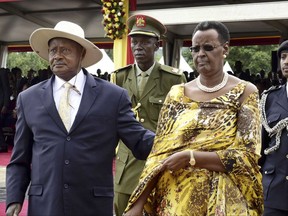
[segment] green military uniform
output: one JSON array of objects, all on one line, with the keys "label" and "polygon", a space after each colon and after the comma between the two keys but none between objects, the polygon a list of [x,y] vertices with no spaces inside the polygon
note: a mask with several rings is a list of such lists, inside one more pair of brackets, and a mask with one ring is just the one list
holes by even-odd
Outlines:
[{"label": "green military uniform", "polygon": [[[164,35],[166,31],[166,27],[156,19],[145,15],[133,15],[127,19],[127,25],[130,31],[129,35],[131,38],[131,47],[133,54],[137,54],[135,58],[137,64],[132,64],[118,70],[111,74],[111,81],[127,90],[132,102],[132,106],[137,118],[145,128],[155,132],[156,130],[159,113],[167,94],[173,85],[182,83],[186,81],[185,75],[178,69],[168,66],[159,64],[152,59],[155,57],[150,55],[153,48],[155,53],[159,49],[159,38]],[[114,200],[114,209],[117,216],[122,216],[123,213],[128,203],[129,198],[138,183],[140,176],[145,164],[145,161],[136,160],[129,149],[120,141],[116,157],[116,172],[114,180],[114,189],[115,193]],[[157,38],[157,44],[149,45],[149,38]],[[147,62],[144,62],[143,57],[139,57],[139,53],[145,53]]]},{"label": "green military uniform", "polygon": [[[114,72],[113,76],[115,77],[114,82],[127,90],[132,102],[132,106],[135,110],[136,116],[145,128],[155,132],[156,130],[159,113],[167,94],[172,86],[181,83],[186,82],[186,79],[183,73],[179,70],[165,65],[161,65],[157,61],[149,77],[143,92],[141,96],[138,96],[137,89],[136,65],[129,65]],[[116,173],[114,181],[114,187],[115,193],[127,194],[126,198],[121,198],[122,204],[117,203],[119,209],[122,208],[121,213],[125,208],[129,198],[136,186],[139,178],[144,166],[145,162],[135,159],[130,150],[120,141],[116,157]],[[116,213],[117,215],[117,208]]]}]

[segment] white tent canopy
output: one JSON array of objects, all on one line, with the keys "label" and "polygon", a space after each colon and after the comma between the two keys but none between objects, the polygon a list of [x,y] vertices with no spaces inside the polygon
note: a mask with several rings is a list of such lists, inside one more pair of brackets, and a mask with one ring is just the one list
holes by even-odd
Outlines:
[{"label": "white tent canopy", "polygon": [[[191,72],[193,72],[193,70],[181,54],[180,59],[179,69],[180,69],[184,71]],[[159,61],[159,63],[164,64],[164,61],[163,56],[162,56]]]},{"label": "white tent canopy", "polygon": [[99,69],[101,70],[101,74],[105,74],[103,73],[108,72],[110,75],[110,73],[115,70],[114,67],[114,63],[111,59],[107,54],[105,51],[106,50],[101,49],[102,55],[103,53],[103,58],[97,63],[93,65],[86,68],[89,73],[96,75],[97,69]]},{"label": "white tent canopy", "polygon": [[[103,49],[101,49],[101,51],[103,54],[103,58],[97,63],[91,66],[86,68],[87,69],[89,73],[96,75],[97,69],[99,69],[101,70],[101,74],[103,74],[106,72],[110,73],[109,74],[115,70],[114,67],[114,63]],[[186,61],[182,55],[180,58],[180,62],[179,69],[184,70],[182,71],[192,72],[194,71]],[[224,65],[224,70],[225,72],[230,71],[233,73],[233,71],[231,67],[228,62],[227,60]],[[159,63],[164,64],[164,61],[162,56],[159,61]]]},{"label": "white tent canopy", "polygon": [[231,71],[234,75],[234,73],[228,61],[226,61],[224,65],[223,70],[226,72]]}]

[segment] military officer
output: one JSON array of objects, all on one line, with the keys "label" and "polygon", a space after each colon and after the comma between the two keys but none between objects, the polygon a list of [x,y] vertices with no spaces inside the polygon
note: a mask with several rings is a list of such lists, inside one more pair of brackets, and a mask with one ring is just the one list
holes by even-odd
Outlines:
[{"label": "military officer", "polygon": [[[263,92],[261,100],[262,120],[263,127],[262,132],[262,155],[260,163],[263,174],[263,181],[262,179],[264,195],[264,216],[281,216],[288,215],[288,136],[288,101],[287,96],[288,88],[287,83],[281,86],[274,86]],[[280,46],[277,52],[277,54],[280,60],[280,65],[283,77],[288,78],[288,41],[284,41]]]},{"label": "military officer", "polygon": [[[112,74],[112,81],[123,88],[127,89],[132,102],[132,106],[137,118],[145,128],[155,132],[159,113],[166,96],[168,92],[173,85],[182,83],[187,81],[181,70],[169,66],[163,65],[155,61],[154,56],[160,45],[160,37],[164,35],[166,31],[165,26],[157,20],[151,17],[144,15],[134,15],[128,18],[127,24],[130,31],[129,35],[131,38],[131,47],[136,63],[119,69]],[[115,211],[117,216],[121,216],[126,208],[129,198],[136,186],[139,178],[144,166],[145,161],[136,160],[128,148],[120,142],[116,157],[116,172],[114,184],[115,193],[114,202]]]}]

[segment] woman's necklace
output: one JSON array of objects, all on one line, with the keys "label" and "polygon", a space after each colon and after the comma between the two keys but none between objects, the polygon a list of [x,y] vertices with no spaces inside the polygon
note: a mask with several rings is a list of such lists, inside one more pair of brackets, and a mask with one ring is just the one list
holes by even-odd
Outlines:
[{"label": "woman's necklace", "polygon": [[221,89],[227,84],[228,78],[229,76],[227,72],[224,72],[224,76],[222,82],[217,85],[211,88],[206,86],[202,85],[200,81],[200,77],[199,75],[196,79],[196,84],[199,89],[203,91],[208,92],[210,93],[215,92]]}]

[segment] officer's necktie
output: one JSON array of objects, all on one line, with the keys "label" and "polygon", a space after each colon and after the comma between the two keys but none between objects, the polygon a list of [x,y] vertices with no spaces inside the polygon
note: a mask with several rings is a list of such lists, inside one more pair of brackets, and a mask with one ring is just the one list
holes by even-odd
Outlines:
[{"label": "officer's necktie", "polygon": [[141,72],[141,74],[138,85],[138,96],[140,97],[142,94],[144,90],[146,84],[149,77],[149,75],[145,72]]},{"label": "officer's necktie", "polygon": [[67,81],[64,85],[64,91],[61,96],[60,99],[58,111],[61,118],[68,132],[70,130],[71,124],[71,106],[69,102],[69,98],[70,90],[72,87],[73,86],[69,83]]}]

